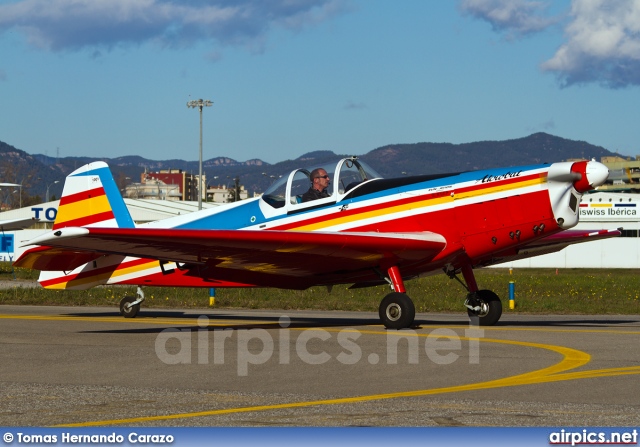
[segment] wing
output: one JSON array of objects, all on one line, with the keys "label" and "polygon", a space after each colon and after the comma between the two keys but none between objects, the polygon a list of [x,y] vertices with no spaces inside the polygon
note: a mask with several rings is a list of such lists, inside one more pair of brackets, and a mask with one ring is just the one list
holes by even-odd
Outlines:
[{"label": "wing", "polygon": [[6,231],[19,230],[27,228],[38,222],[41,219],[29,218],[21,218],[17,219],[5,220],[0,221],[0,231]]},{"label": "wing", "polygon": [[484,266],[513,261],[556,252],[561,250],[573,244],[621,236],[622,232],[622,228],[613,230],[567,230],[556,233],[535,241],[517,249],[516,253],[506,253],[501,256],[494,257],[489,261],[481,263]]},{"label": "wing", "polygon": [[[373,268],[383,265],[424,262],[434,258],[446,245],[445,237],[431,232],[410,233],[360,233],[344,232],[336,233],[283,231],[217,230],[90,228],[66,227],[36,238],[28,243],[45,246],[29,249],[16,261],[15,266],[36,265],[42,270],[71,270],[84,260],[107,254],[113,254],[177,262],[181,268],[191,269],[196,275],[266,286],[303,288],[309,285],[351,281],[364,272],[370,277]],[[59,255],[64,254],[71,264],[63,266],[59,257],[46,255],[52,249]]]}]

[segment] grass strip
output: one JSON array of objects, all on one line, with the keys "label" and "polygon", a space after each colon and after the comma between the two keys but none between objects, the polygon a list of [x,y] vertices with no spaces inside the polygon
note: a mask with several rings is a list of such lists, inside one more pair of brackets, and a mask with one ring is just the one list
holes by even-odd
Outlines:
[{"label": "grass strip", "polygon": [[[516,312],[550,314],[640,314],[640,272],[630,269],[514,269],[512,274],[506,269],[482,269],[476,271],[476,279],[481,288],[492,290],[502,298],[505,312],[513,312],[508,309],[508,281],[515,281]],[[294,310],[299,309],[362,311],[377,311],[380,301],[389,291],[388,285],[350,291],[347,285],[337,285],[329,293],[325,287],[313,287],[304,291],[295,291],[265,288],[231,289],[216,289],[215,308],[270,309]],[[124,295],[135,295],[137,288],[130,286],[102,286],[83,291],[48,290],[37,287],[10,286],[0,290],[0,304],[88,306],[117,306]],[[417,312],[460,312],[466,292],[458,283],[442,274],[406,281],[407,294],[413,299]],[[209,289],[203,288],[144,287],[146,299],[144,306],[154,308],[207,308],[209,303]],[[0,280],[11,281],[14,273],[18,279],[35,281],[39,272],[17,268],[13,274],[9,263],[0,263]]]}]

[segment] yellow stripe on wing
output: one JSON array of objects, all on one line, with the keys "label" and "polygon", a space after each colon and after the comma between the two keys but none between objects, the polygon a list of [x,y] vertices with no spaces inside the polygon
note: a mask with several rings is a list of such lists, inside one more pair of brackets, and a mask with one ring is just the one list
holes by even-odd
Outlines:
[{"label": "yellow stripe on wing", "polygon": [[59,290],[86,286],[93,283],[102,284],[106,283],[110,279],[116,279],[123,276],[159,267],[159,261],[151,261],[146,263],[123,268],[118,268],[114,265],[114,270],[102,271],[93,275],[78,277],[65,282],[64,277],[59,278],[63,281],[58,283],[42,286],[47,289]]},{"label": "yellow stripe on wing", "polygon": [[[155,268],[159,268],[159,261],[155,260],[146,263],[118,269],[113,273],[112,278],[116,278],[121,276],[139,272],[150,269]],[[165,268],[169,268],[168,266]]]}]

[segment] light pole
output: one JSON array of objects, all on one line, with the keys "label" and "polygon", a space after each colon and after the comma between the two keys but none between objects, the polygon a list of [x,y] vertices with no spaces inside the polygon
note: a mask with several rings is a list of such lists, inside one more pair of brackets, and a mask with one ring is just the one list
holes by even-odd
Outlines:
[{"label": "light pole", "polygon": [[[7,183],[0,183],[0,190],[2,186],[3,187],[19,187],[20,189],[20,194],[22,191],[22,186],[21,184]],[[0,199],[0,211],[2,210],[1,205],[2,201]],[[14,206],[14,202],[12,198],[12,206]],[[21,197],[20,199],[20,209],[21,207]],[[7,195],[7,199],[9,197],[8,193]]]},{"label": "light pole", "polygon": [[167,199],[167,195],[168,197],[169,195],[169,200],[173,200],[170,198],[171,196],[172,191],[173,191],[179,188],[178,187],[177,185],[175,186],[173,186],[170,188],[167,187],[165,190],[164,197],[165,202]]},{"label": "light pole", "polygon": [[208,107],[213,105],[213,102],[209,100],[197,99],[199,100],[189,101],[187,103],[187,108],[199,108],[200,116],[200,135],[199,158],[199,170],[198,195],[198,209],[201,210],[202,208],[202,149],[203,144],[202,143],[203,139],[202,134],[202,124],[203,120],[202,115],[203,107]]},{"label": "light pole", "polygon": [[54,182],[48,185],[47,184],[46,193],[46,198],[45,203],[48,203],[49,201],[49,192],[50,186],[54,185],[55,184],[59,183],[59,181],[54,181]]}]

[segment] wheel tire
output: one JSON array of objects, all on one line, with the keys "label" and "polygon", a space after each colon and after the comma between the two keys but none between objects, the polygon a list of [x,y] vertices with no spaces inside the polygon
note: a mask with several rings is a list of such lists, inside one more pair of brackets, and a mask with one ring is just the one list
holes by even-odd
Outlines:
[{"label": "wheel tire", "polygon": [[415,318],[415,308],[411,299],[404,293],[393,292],[385,297],[381,302],[379,308],[379,317],[385,327],[389,329],[401,329],[410,327],[413,323]]},{"label": "wheel tire", "polygon": [[502,314],[502,304],[500,298],[495,293],[490,290],[478,290],[476,299],[481,302],[481,306],[483,309],[479,312],[468,310],[468,317],[479,316],[479,326],[491,326],[496,324],[499,320]]},{"label": "wheel tire", "polygon": [[127,318],[135,318],[138,313],[140,308],[140,303],[132,306],[130,304],[137,300],[136,298],[131,296],[125,296],[120,302],[120,314]]}]

